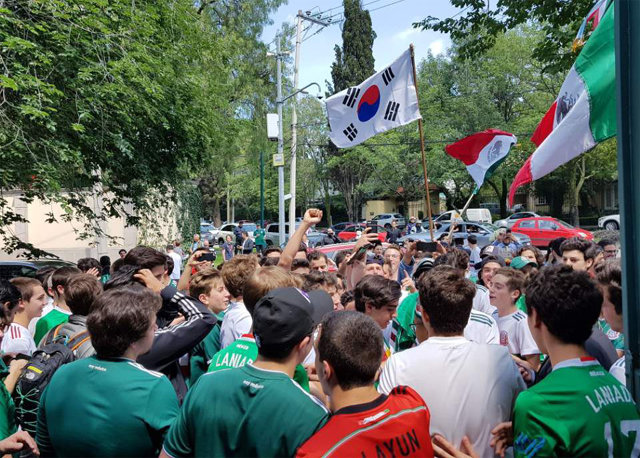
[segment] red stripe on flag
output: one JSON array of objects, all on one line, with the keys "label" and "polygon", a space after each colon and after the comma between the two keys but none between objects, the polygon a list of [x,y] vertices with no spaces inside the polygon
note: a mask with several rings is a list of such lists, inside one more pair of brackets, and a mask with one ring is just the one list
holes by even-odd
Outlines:
[{"label": "red stripe on flag", "polygon": [[531,137],[531,141],[538,146],[541,144],[552,131],[554,126],[554,119],[557,105],[557,101],[555,101],[540,122],[535,131]]},{"label": "red stripe on flag", "polygon": [[531,170],[531,160],[533,156],[533,153],[526,161],[522,168],[518,172],[515,177],[511,185],[509,192],[509,207],[513,207],[515,194],[517,189],[521,186],[533,181]]},{"label": "red stripe on flag", "polygon": [[495,129],[488,129],[482,132],[476,133],[466,137],[459,141],[453,144],[445,146],[445,151],[452,157],[461,161],[467,166],[471,165],[477,162],[479,154],[486,145],[492,141],[494,137],[498,135],[513,136],[513,134]]}]

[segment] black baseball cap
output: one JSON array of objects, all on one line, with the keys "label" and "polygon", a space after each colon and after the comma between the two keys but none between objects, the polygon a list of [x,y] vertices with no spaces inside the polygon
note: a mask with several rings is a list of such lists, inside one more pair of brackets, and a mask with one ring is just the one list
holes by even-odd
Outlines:
[{"label": "black baseball cap", "polygon": [[289,287],[290,288],[279,288],[271,291],[257,302],[253,314],[253,330],[257,347],[296,344],[313,332],[315,326],[320,323],[324,316],[333,310],[333,302],[330,296],[325,291],[319,290],[305,292],[298,289]]}]

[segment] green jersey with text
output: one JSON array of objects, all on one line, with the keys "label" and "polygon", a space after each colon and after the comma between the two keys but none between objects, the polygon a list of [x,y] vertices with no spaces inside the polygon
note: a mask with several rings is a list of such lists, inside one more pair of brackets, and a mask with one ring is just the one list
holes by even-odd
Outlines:
[{"label": "green jersey with text", "polygon": [[176,422],[171,426],[164,443],[164,451],[172,457],[193,456],[275,456],[293,456],[299,446],[325,424],[329,413],[318,400],[306,392],[286,374],[282,372],[261,369],[249,364],[242,367],[205,374],[188,393]]},{"label": "green jersey with text", "polygon": [[190,371],[189,386],[193,386],[200,376],[206,373],[215,354],[221,350],[220,334],[221,324],[225,313],[224,311],[215,316],[218,318],[216,324],[206,337],[190,351]]},{"label": "green jersey with text", "polygon": [[560,362],[554,367],[552,372],[543,380],[518,396],[515,403],[513,424],[514,434],[514,454],[519,457],[552,456],[637,456],[640,451],[640,417],[630,393],[593,358],[587,357]]},{"label": "green jersey with text", "polygon": [[[254,362],[258,355],[258,349],[254,338],[252,334],[245,334],[228,346],[216,353],[212,359],[207,372],[215,372],[221,370],[241,367]],[[293,378],[305,391],[310,392],[309,379],[304,367],[299,364],[296,367]]]}]

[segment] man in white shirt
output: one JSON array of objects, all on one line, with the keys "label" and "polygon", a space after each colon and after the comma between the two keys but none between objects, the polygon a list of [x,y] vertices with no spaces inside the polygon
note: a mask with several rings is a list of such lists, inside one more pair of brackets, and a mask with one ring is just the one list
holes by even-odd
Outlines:
[{"label": "man in white shirt", "polygon": [[166,252],[168,256],[170,256],[173,261],[174,267],[169,277],[177,283],[179,281],[181,273],[182,259],[180,255],[174,251],[174,245],[168,244],[166,247]]},{"label": "man in white shirt", "polygon": [[422,318],[429,338],[418,346],[393,355],[388,360],[380,378],[379,391],[388,394],[394,387],[404,385],[411,387],[421,395],[431,412],[431,433],[444,436],[459,448],[463,437],[467,436],[480,456],[494,456],[490,446],[491,430],[499,423],[510,420],[516,396],[527,387],[506,348],[498,345],[481,344],[467,340],[462,334],[468,322],[476,289],[472,283],[461,275],[458,269],[448,266],[438,266],[422,276],[418,283],[420,305],[422,309]]},{"label": "man in white shirt", "polygon": [[221,271],[223,281],[230,295],[229,307],[227,309],[221,325],[220,335],[221,349],[229,345],[241,336],[250,332],[252,325],[252,319],[250,314],[243,303],[243,292],[245,285],[248,280],[259,267],[257,257],[252,255],[238,255],[225,262]]},{"label": "man in white shirt", "polygon": [[47,302],[47,297],[41,283],[34,278],[18,277],[11,280],[11,282],[20,292],[22,297],[16,309],[16,313],[8,331],[5,334],[0,347],[3,353],[8,353],[21,354],[29,356],[36,350],[33,334],[28,330],[29,323],[33,318],[40,317]]}]

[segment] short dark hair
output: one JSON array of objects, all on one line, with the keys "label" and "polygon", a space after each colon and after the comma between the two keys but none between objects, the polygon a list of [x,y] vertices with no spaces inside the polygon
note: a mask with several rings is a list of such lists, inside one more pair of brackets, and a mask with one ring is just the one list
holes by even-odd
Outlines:
[{"label": "short dark hair", "polygon": [[453,248],[443,255],[439,256],[434,262],[434,266],[447,265],[455,268],[461,271],[468,270],[470,257],[468,253],[462,249],[458,248]]},{"label": "short dark hair", "polygon": [[306,259],[298,258],[294,258],[291,264],[291,271],[293,271],[299,268],[309,268],[310,264],[308,260]]},{"label": "short dark hair", "polygon": [[99,357],[121,357],[132,344],[142,338],[156,318],[156,313],[162,305],[161,297],[141,285],[129,285],[107,291],[99,296],[95,301],[91,312],[87,318],[87,328],[91,336],[91,342]]},{"label": "short dark hair", "polygon": [[326,254],[317,250],[314,250],[307,254],[307,259],[310,263],[315,260],[323,259],[327,262],[328,262],[328,258]]},{"label": "short dark hair", "polygon": [[66,287],[66,284],[71,277],[82,273],[82,271],[76,267],[70,266],[64,266],[57,269],[52,273],[51,278],[51,285],[53,290],[56,291],[58,286]]},{"label": "short dark hair", "polygon": [[[4,321],[8,319],[7,312],[11,311],[19,304],[21,297],[20,291],[15,285],[11,284],[8,280],[0,279],[0,318]],[[5,301],[9,303],[8,307],[5,309],[4,305]]]},{"label": "short dark hair", "polygon": [[474,235],[472,234],[467,237],[467,239],[468,243],[473,244],[477,244],[477,237]]},{"label": "short dark hair", "polygon": [[139,272],[140,268],[134,265],[122,264],[117,270],[113,272],[109,279],[104,285],[104,289],[105,291],[124,286],[131,285],[138,283],[139,284],[140,282],[134,278],[134,275]]},{"label": "short dark hair", "polygon": [[133,265],[143,269],[152,269],[158,266],[162,266],[167,270],[167,259],[165,254],[153,248],[145,246],[136,246],[128,252],[124,258],[124,265]]},{"label": "short dark hair", "polygon": [[168,255],[166,255],[166,259],[167,271],[170,273],[172,273],[174,269],[175,265],[174,261],[172,257]]},{"label": "short dark hair", "polygon": [[[280,258],[270,257],[262,257],[260,260],[259,265],[262,267],[274,266],[278,266]],[[296,260],[295,258],[294,261]],[[293,262],[292,265],[293,267]]]},{"label": "short dark hair", "polygon": [[606,246],[611,245],[617,246],[616,242],[610,239],[602,239],[597,243],[598,247],[599,245],[603,250]]},{"label": "short dark hair", "polygon": [[95,276],[87,274],[81,274],[73,277],[69,280],[65,289],[65,299],[66,303],[73,314],[78,315],[87,316],[91,311],[93,304],[98,296],[103,292],[102,285]]},{"label": "short dark hair", "polygon": [[609,258],[598,264],[595,269],[597,282],[608,291],[609,299],[614,306],[615,310],[618,315],[622,315],[623,311],[622,306],[622,272],[620,259],[616,258]]},{"label": "short dark hair", "polygon": [[126,249],[121,249],[117,252],[120,254],[124,252],[126,255],[127,251]]},{"label": "short dark hair", "polygon": [[551,253],[549,252],[553,251],[558,255],[562,254],[561,246],[563,242],[568,239],[565,237],[559,237],[554,239],[549,242],[548,248],[549,256]]},{"label": "short dark hair", "polygon": [[526,307],[530,315],[534,309],[538,317],[547,327],[550,333],[565,343],[583,345],[591,334],[593,326],[599,317],[603,300],[602,295],[594,282],[586,271],[576,271],[566,265],[556,265],[542,268],[530,281],[527,287]]},{"label": "short dark hair", "polygon": [[517,252],[517,256],[521,256],[523,252],[528,251],[534,252],[534,256],[538,265],[538,267],[542,267],[544,264],[544,256],[540,250],[536,247],[532,245],[525,245],[520,248]]},{"label": "short dark hair", "polygon": [[419,292],[419,301],[424,311],[429,317],[430,325],[438,334],[447,335],[461,335],[468,322],[476,290],[475,285],[469,280],[460,275],[459,269],[446,265],[435,267],[420,277],[417,284]]},{"label": "short dark hair", "polygon": [[333,274],[328,272],[318,271],[311,271],[309,274],[305,275],[305,281],[302,289],[305,291],[309,291],[321,289],[331,286],[337,287],[338,282],[337,277]]},{"label": "short dark hair", "polygon": [[346,291],[341,295],[340,300],[342,307],[346,306],[349,302],[354,301],[355,296],[353,290],[350,290]]},{"label": "short dark hair", "polygon": [[564,240],[560,246],[560,254],[562,254],[566,251],[572,251],[576,250],[582,252],[585,260],[594,259],[596,255],[595,247],[593,242],[581,238],[575,237]]},{"label": "short dark hair", "polygon": [[38,286],[43,286],[37,279],[28,277],[16,277],[10,280],[11,284],[17,287],[20,292],[22,300],[27,303],[33,296],[34,289]]},{"label": "short dark hair", "polygon": [[369,275],[362,278],[357,284],[354,291],[355,306],[358,311],[364,313],[368,304],[377,309],[381,308],[394,301],[398,301],[401,295],[401,289],[399,284],[395,281],[391,280],[379,275]]},{"label": "short dark hair", "polygon": [[520,294],[520,296],[524,295],[524,287],[526,278],[523,272],[514,268],[502,267],[495,272],[494,279],[496,275],[501,275],[507,278],[506,285],[510,292],[518,290]]},{"label": "short dark hair", "polygon": [[97,259],[89,257],[85,257],[87,258],[82,258],[77,261],[77,267],[84,273],[93,268],[97,269],[101,272],[101,267],[100,263]]},{"label": "short dark hair", "polygon": [[276,246],[271,246],[267,248],[266,248],[263,253],[263,257],[266,257],[269,253],[276,252],[280,254],[282,253],[282,249]]},{"label": "short dark hair", "polygon": [[351,252],[348,250],[343,250],[338,252],[335,256],[334,261],[337,267],[341,267],[340,266],[344,261],[349,254]]},{"label": "short dark hair", "polygon": [[383,339],[380,327],[368,316],[355,311],[331,312],[323,319],[317,347],[319,359],[328,363],[335,373],[339,386],[344,390],[373,385],[382,360],[383,352]]}]

